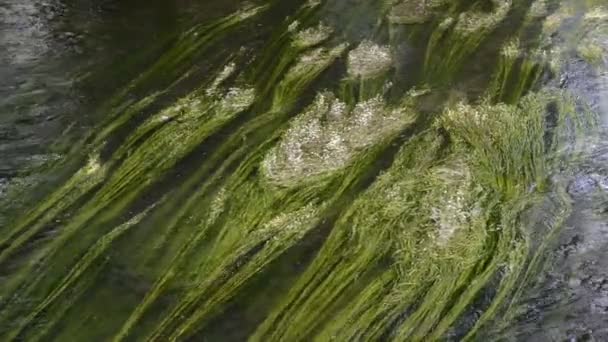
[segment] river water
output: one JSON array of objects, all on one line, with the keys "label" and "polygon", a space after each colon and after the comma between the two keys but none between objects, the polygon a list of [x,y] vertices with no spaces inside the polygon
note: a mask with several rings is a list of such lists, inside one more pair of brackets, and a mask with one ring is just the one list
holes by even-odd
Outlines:
[{"label": "river water", "polygon": [[[378,1],[326,0],[279,4],[271,1],[1,0],[0,5],[0,206],[0,339],[29,341],[184,340],[216,341],[267,340],[421,340],[608,341],[608,8],[599,1],[514,1],[526,8],[537,2],[548,7],[544,20],[559,23],[539,48],[559,52],[560,67],[543,73],[526,91],[562,91],[575,99],[577,116],[593,113],[598,126],[561,150],[564,161],[546,175],[552,185],[535,193],[536,183],[529,185],[532,201],[518,215],[512,250],[520,250],[519,234],[529,236],[524,267],[512,286],[507,275],[516,268],[515,256],[499,254],[502,236],[473,254],[496,248],[495,259],[478,263],[500,275],[493,281],[477,266],[463,288],[442,288],[452,296],[442,299],[441,282],[460,284],[463,279],[424,263],[390,268],[401,259],[386,250],[416,249],[406,242],[427,243],[414,233],[399,248],[372,228],[418,221],[406,215],[409,198],[397,196],[387,202],[375,193],[385,180],[399,184],[403,171],[393,171],[412,137],[425,136],[440,109],[462,100],[475,104],[489,86],[497,56],[508,37],[516,34],[526,12],[515,6],[469,55],[460,60],[457,54],[427,54],[436,22],[380,24],[383,8]],[[310,46],[286,49],[282,32],[296,32],[298,25],[316,27],[318,15],[332,30],[328,37],[313,30],[311,47],[327,45],[327,66],[308,70],[291,84],[287,71]],[[440,228],[437,250],[454,243],[453,254],[473,247],[459,248],[458,214],[441,214],[456,205],[447,193],[468,182],[466,173],[448,173],[447,190],[429,216]],[[352,49],[367,39],[381,41],[391,48],[372,47],[372,59],[391,53],[391,77],[378,65],[382,78],[367,78],[364,59],[353,84],[344,74],[353,75]],[[405,90],[423,94],[415,109],[429,118],[375,118],[372,113],[401,102]],[[328,118],[298,131],[293,117],[305,116],[311,102],[324,107],[329,100]],[[400,288],[403,274],[416,283],[418,267],[435,280],[384,295],[378,288]],[[225,113],[216,117],[189,118],[206,105],[207,98]],[[371,220],[384,208],[369,209],[367,195],[402,218]],[[505,287],[504,318],[485,316]],[[353,124],[330,125],[342,115],[356,115],[356,122],[378,124],[370,131]],[[452,168],[450,153],[428,147],[430,156]],[[369,250],[353,237],[368,227]],[[436,314],[424,305],[431,300],[446,308]],[[339,229],[352,226],[351,238],[339,239]],[[341,57],[340,42],[349,42],[350,57]],[[324,149],[314,150],[319,134],[329,141]],[[324,58],[312,54],[300,60],[323,64]],[[334,89],[339,100],[316,95]],[[405,159],[424,165],[426,158],[406,155]],[[339,129],[356,136],[331,139]],[[423,201],[437,198],[432,190],[424,190]],[[475,209],[468,210],[465,227],[472,224]],[[500,6],[492,1],[480,1],[498,13]],[[437,171],[420,167],[420,179]],[[407,308],[390,301],[402,294]],[[452,266],[468,270],[469,258]],[[475,231],[461,237],[477,244]],[[430,263],[459,258],[433,256]],[[582,50],[580,43],[592,41],[593,50]],[[466,11],[478,5],[461,4],[456,11]],[[410,257],[426,258],[423,247]],[[483,239],[492,240],[494,230],[489,228]],[[257,7],[271,2],[269,13]],[[365,299],[388,305],[365,305]],[[256,95],[250,104],[248,85]],[[383,95],[387,104],[372,101]],[[320,13],[306,11],[320,5]]]},{"label": "river water", "polygon": [[[0,110],[2,114],[0,121],[2,164],[0,168],[0,182],[3,188],[11,181],[21,183],[27,186],[37,183],[36,177],[48,177],[52,181],[53,175],[35,172],[45,164],[62,158],[65,147],[71,140],[80,138],[100,119],[95,117],[94,109],[104,95],[134,75],[137,69],[112,71],[120,59],[128,57],[136,49],[150,49],[160,37],[172,34],[177,24],[178,16],[176,7],[160,3],[150,6],[135,2],[105,1],[101,2],[75,1],[67,3],[62,1],[3,1],[0,7],[0,47],[1,53],[0,80]],[[89,81],[87,76],[96,79]]]}]

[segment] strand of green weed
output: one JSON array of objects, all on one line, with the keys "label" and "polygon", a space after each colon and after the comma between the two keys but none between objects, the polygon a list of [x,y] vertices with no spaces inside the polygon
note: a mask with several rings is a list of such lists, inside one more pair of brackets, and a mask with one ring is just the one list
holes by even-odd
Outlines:
[{"label": "strand of green weed", "polygon": [[[180,123],[166,126],[150,138],[151,143],[143,145],[134,152],[113,174],[107,182],[97,193],[93,199],[82,208],[80,212],[86,215],[78,215],[63,231],[62,235],[71,236],[83,224],[93,217],[104,208],[120,199],[124,204],[131,203],[126,198],[133,199],[184,156],[203,139],[239,112],[235,112],[227,115],[217,113],[208,120],[197,125],[195,130],[184,129]],[[31,229],[10,244],[0,255],[0,261],[7,258],[24,243],[45,226],[37,225],[35,229]],[[169,155],[164,153],[167,143],[176,139],[175,135],[183,135],[180,142]],[[58,238],[53,243],[64,240],[62,238]],[[201,115],[203,120],[207,115]]]},{"label": "strand of green weed", "polygon": [[116,239],[123,235],[129,229],[137,224],[149,211],[153,207],[150,207],[130,220],[119,226],[98,240],[96,244],[91,248],[87,252],[61,281],[60,285],[56,286],[52,291],[35,309],[31,310],[28,316],[24,319],[20,321],[18,327],[15,329],[6,337],[8,341],[12,341],[42,312],[62,295],[70,288],[74,287],[75,283],[81,279],[84,274],[100,256],[104,253]]},{"label": "strand of green weed", "polygon": [[[33,223],[35,227],[39,227],[51,220],[59,213],[69,207],[76,199],[101,182],[101,180],[84,188],[80,188],[79,181],[76,179],[67,184],[54,194],[40,206],[27,216],[24,222],[17,225],[14,230],[18,233]],[[202,28],[196,28],[186,34],[184,40],[195,38],[195,44],[191,44],[192,42],[181,43],[189,46],[189,49],[179,55],[182,59],[198,50],[212,39],[218,39],[219,33],[223,32],[241,22],[243,18],[246,19],[253,17],[267,8],[267,6],[261,6],[252,9],[245,13],[238,13],[220,20],[201,31],[209,31],[200,37],[197,33]],[[137,113],[150,104],[156,96],[152,95],[145,98],[123,111],[125,115],[122,115],[118,120],[113,116],[97,138],[97,145],[101,144],[114,129],[124,123],[128,118]],[[178,44],[163,57],[147,72],[134,82],[134,84],[141,83],[141,78],[146,79],[147,75],[154,74],[155,70],[168,63],[172,65],[176,65],[175,55],[180,45]],[[73,199],[61,204],[58,203],[65,197],[65,192],[71,192],[77,190],[77,196],[73,196]],[[0,255],[0,263],[11,253],[14,248],[10,248],[7,252],[3,251]],[[15,240],[14,234],[9,234],[5,241],[0,242],[0,244]],[[42,221],[36,224],[35,221],[40,218],[40,214],[45,214]],[[30,231],[37,231],[37,228]]]}]

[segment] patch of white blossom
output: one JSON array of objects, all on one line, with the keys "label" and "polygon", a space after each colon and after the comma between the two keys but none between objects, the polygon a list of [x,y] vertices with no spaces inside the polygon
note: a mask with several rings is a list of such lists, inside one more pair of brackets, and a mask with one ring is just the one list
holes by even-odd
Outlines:
[{"label": "patch of white blossom", "polygon": [[491,0],[494,7],[492,12],[489,13],[477,11],[470,11],[460,14],[458,22],[455,27],[455,31],[460,34],[465,35],[472,34],[477,32],[489,30],[497,26],[507,15],[512,5],[512,0]]},{"label": "patch of white blossom", "polygon": [[394,4],[388,16],[389,21],[394,24],[418,24],[423,23],[429,20],[433,13],[433,9],[443,4],[444,0],[402,0],[395,4]]},{"label": "patch of white blossom", "polygon": [[255,99],[255,90],[252,88],[247,88],[231,87],[226,93],[219,102],[220,110],[224,112],[240,112],[246,109],[252,105]]},{"label": "patch of white blossom", "polygon": [[211,203],[207,220],[207,224],[211,224],[215,222],[225,210],[226,202],[228,196],[225,188],[222,188],[216,195]]},{"label": "patch of white blossom", "polygon": [[229,63],[228,63],[216,77],[212,83],[206,91],[207,95],[211,95],[215,93],[220,85],[224,82],[231,76],[233,75],[236,69],[236,64],[233,62]]},{"label": "patch of white blossom", "polygon": [[237,18],[241,21],[246,20],[256,15],[266,8],[266,6],[251,7],[247,6],[246,7],[238,11],[237,15],[236,13]]},{"label": "patch of white blossom", "polygon": [[586,13],[584,17],[585,20],[607,20],[608,18],[608,7],[600,6],[596,6]]},{"label": "patch of white blossom", "polygon": [[528,17],[533,19],[538,18],[544,17],[545,16],[549,13],[548,8],[547,1],[545,0],[537,0],[532,3],[528,13]]},{"label": "patch of white blossom", "polygon": [[333,32],[332,28],[322,23],[319,24],[319,25],[302,30],[296,33],[293,41],[295,46],[302,49],[314,46],[319,44],[329,38]]},{"label": "patch of white blossom", "polygon": [[330,93],[322,93],[317,96],[313,104],[306,109],[304,113],[295,118],[291,125],[278,144],[267,155],[263,163],[263,171],[267,178],[274,182],[286,184],[308,178],[337,171],[346,167],[359,152],[375,144],[385,137],[400,130],[406,125],[413,121],[413,115],[405,110],[389,108],[381,98],[377,97],[358,104],[351,111],[346,104],[337,99]]},{"label": "patch of white blossom", "polygon": [[294,236],[303,236],[306,232],[313,224],[318,216],[319,210],[317,206],[311,203],[309,203],[303,207],[294,211],[288,212],[282,212],[261,226],[255,233],[260,238],[265,239],[269,242],[274,242],[281,243],[281,240],[288,238],[289,240],[293,240]]},{"label": "patch of white blossom", "polygon": [[430,177],[432,190],[428,200],[431,204],[430,218],[436,224],[436,240],[439,245],[446,245],[454,235],[458,231],[468,228],[472,225],[472,220],[476,219],[481,213],[481,209],[478,206],[478,199],[476,198],[471,173],[466,163],[457,160],[436,168],[432,170]]},{"label": "patch of white blossom", "polygon": [[393,58],[389,46],[380,46],[368,40],[364,40],[360,45],[349,53],[347,62],[348,72],[349,75],[357,77],[367,78],[375,76],[390,69],[393,62]]},{"label": "patch of white blossom", "polygon": [[519,39],[514,39],[512,40],[511,40],[502,47],[501,51],[501,55],[507,59],[512,60],[516,58],[521,54],[520,43]]}]

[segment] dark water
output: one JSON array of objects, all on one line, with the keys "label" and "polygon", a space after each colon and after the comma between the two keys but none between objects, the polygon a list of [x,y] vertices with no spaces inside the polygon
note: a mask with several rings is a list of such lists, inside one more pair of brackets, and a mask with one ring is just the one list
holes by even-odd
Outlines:
[{"label": "dark water", "polygon": [[[103,119],[104,112],[97,108],[110,95],[147,67],[175,40],[178,33],[196,22],[210,20],[234,11],[240,1],[164,1],[160,0],[98,1],[77,0],[73,1],[17,1],[7,0],[0,3],[0,114],[0,193],[6,191],[9,183],[17,184],[18,190],[47,183],[51,184],[62,177],[58,174],[43,172],[51,165],[62,163],[71,143],[80,140]],[[20,207],[41,198],[46,188],[42,186],[37,194],[22,203],[11,203]],[[7,214],[3,207],[1,217]]]},{"label": "dark water", "polygon": [[[162,1],[150,2],[120,1],[3,1],[0,5],[0,110],[0,149],[2,153],[2,162],[0,168],[0,183],[3,189],[10,181],[26,185],[38,183],[38,176],[54,179],[53,175],[38,172],[46,165],[61,160],[69,143],[82,137],[100,118],[95,112],[96,105],[110,92],[136,74],[137,70],[145,67],[146,59],[153,59],[158,45],[172,35],[178,25],[179,16],[177,6]],[[149,50],[148,55],[129,69],[120,67],[120,60],[132,56],[142,50]]]},{"label": "dark water", "polygon": [[[243,5],[243,1],[196,0],[182,1],[143,0],[115,1],[56,0],[40,1],[0,0],[0,196],[10,190],[24,193],[20,201],[4,203],[0,211],[0,224],[7,225],[67,176],[74,166],[66,159],[70,150],[104,120],[105,111],[99,110],[107,96],[136,77],[177,41],[179,34],[196,24],[225,16]],[[600,116],[599,135],[588,138],[571,172],[555,175],[554,182],[565,184],[572,207],[563,229],[542,248],[542,270],[528,279],[516,304],[516,317],[492,335],[515,341],[608,341],[608,117],[608,58],[603,56],[603,68],[591,65],[578,55],[570,41],[582,14],[574,10],[561,31],[554,35],[555,44],[565,47],[565,66],[560,74],[546,79],[546,87],[567,89]],[[127,263],[113,262],[104,277],[98,277],[101,289],[86,305],[87,313],[109,301],[119,298],[111,312],[128,311],[153,285],[132,274]],[[215,323],[221,328],[204,330],[196,338],[243,340],[247,335],[241,322],[255,321],[254,314],[238,308],[237,302]],[[337,26],[343,25],[344,39],[357,40],[374,24],[373,7],[359,6],[361,19],[344,24],[341,14],[348,11],[352,1],[337,1],[327,11],[328,23]],[[411,78],[399,86],[406,88],[421,76],[414,71],[407,71],[423,61],[422,49],[414,43],[400,45],[399,73]],[[469,75],[479,72],[479,77],[468,77],[454,93],[460,97],[477,95],[488,80],[481,72],[486,65],[482,62],[464,68]],[[550,197],[546,201],[547,211],[537,210],[529,220],[541,226],[552,219]],[[72,336],[76,342],[84,339],[76,326],[63,326],[63,335],[54,338]],[[494,58],[496,46],[491,42],[483,46],[490,62]],[[608,51],[608,34],[599,38],[598,44]],[[271,279],[267,287],[281,289],[284,283]],[[209,67],[203,59],[196,65],[201,71]],[[69,312],[67,322],[73,322],[79,312]],[[99,318],[89,315],[82,320],[89,324]],[[325,83],[332,84],[331,75],[340,71],[330,70]],[[269,19],[268,27],[259,27],[261,37],[273,22]],[[428,39],[428,34],[420,33],[418,40]],[[432,110],[435,104],[432,97],[427,107]],[[272,297],[272,290],[265,290],[263,295]],[[93,335],[111,337],[102,331]],[[281,266],[275,266],[277,274],[281,274]],[[575,8],[583,3],[572,0]],[[209,58],[209,64],[220,63]],[[256,283],[252,287],[265,287]]]}]

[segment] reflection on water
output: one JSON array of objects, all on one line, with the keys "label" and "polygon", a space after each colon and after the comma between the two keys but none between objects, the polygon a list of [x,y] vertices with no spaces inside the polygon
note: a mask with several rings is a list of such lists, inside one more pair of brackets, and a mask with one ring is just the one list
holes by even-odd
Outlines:
[{"label": "reflection on water", "polygon": [[[560,78],[561,86],[574,94],[599,116],[599,136],[590,136],[579,156],[577,167],[567,177],[567,189],[573,205],[571,214],[556,240],[547,251],[547,266],[533,281],[534,285],[528,290],[521,303],[521,314],[519,323],[508,328],[506,334],[514,333],[515,338],[533,341],[603,341],[608,339],[608,150],[608,58],[604,53],[598,63],[590,63],[582,56],[573,51],[567,51],[569,58]],[[569,37],[576,36],[578,40],[592,35],[594,44],[608,52],[608,33],[605,20],[592,28],[578,29],[571,27],[560,34]]]},{"label": "reflection on water", "polygon": [[66,56],[59,51],[55,51],[57,43],[53,41],[53,26],[61,12],[61,8],[57,8],[57,2],[17,1],[7,1],[0,4],[0,48],[3,52],[0,56],[0,141],[0,149],[3,153],[3,161],[0,171],[0,177],[11,177],[28,167],[34,166],[53,156],[46,154],[43,146],[47,141],[44,137],[54,137],[53,131],[59,128],[54,117],[59,112],[65,109],[71,101],[69,92],[71,81],[66,73],[58,70],[52,55],[59,53],[58,59]]},{"label": "reflection on water", "polygon": [[3,48],[5,52],[1,58],[4,66],[10,65],[16,67],[39,60],[50,49],[47,40],[51,32],[49,27],[58,14],[60,15],[57,10],[57,2],[41,2],[5,1],[0,8],[1,28],[1,35],[3,43]]},{"label": "reflection on water", "polygon": [[[140,49],[149,49],[147,58],[154,58],[153,46],[158,45],[173,33],[177,21],[176,6],[162,1],[107,1],[9,0],[0,2],[0,194],[11,183],[16,183],[18,187],[28,187],[40,182],[40,176],[52,180],[55,175],[37,172],[47,165],[61,161],[68,142],[78,139],[100,118],[95,113],[95,106],[114,88],[134,75],[137,69],[145,66],[145,59],[125,70],[114,72],[105,69],[122,58],[129,57]],[[0,221],[6,211],[4,207],[0,212]]]}]

